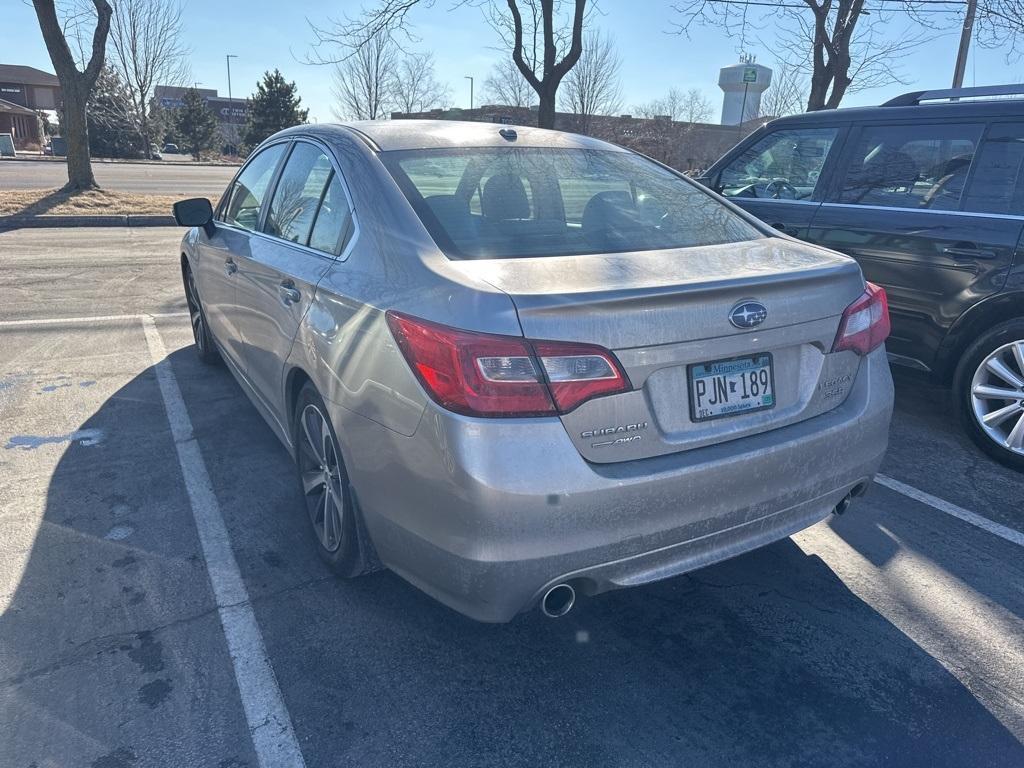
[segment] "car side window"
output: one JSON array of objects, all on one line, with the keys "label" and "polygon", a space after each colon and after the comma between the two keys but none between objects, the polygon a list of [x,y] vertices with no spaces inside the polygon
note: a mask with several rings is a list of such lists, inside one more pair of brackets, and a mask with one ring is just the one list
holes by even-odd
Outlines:
[{"label": "car side window", "polygon": [[326,191],[321,202],[309,240],[309,247],[328,253],[336,255],[342,252],[353,230],[352,213],[340,177],[332,171]]},{"label": "car side window", "polygon": [[797,128],[775,131],[750,146],[724,168],[720,174],[716,191],[727,197],[777,199],[810,199],[817,188],[822,168],[838,134],[838,128]]},{"label": "car side window", "polygon": [[294,146],[274,191],[265,228],[266,233],[291,242],[306,245],[332,170],[331,164],[325,153],[314,145],[299,141]]},{"label": "car side window", "polygon": [[991,126],[978,153],[976,166],[964,196],[962,210],[983,213],[1024,215],[1024,123],[998,123]]},{"label": "car side window", "polygon": [[280,160],[286,148],[287,144],[276,144],[260,152],[250,160],[234,182],[224,210],[223,221],[255,232],[258,226],[268,187]]},{"label": "car side window", "polygon": [[982,130],[981,125],[927,124],[916,123],[912,125],[890,125],[865,127],[854,145],[839,193],[839,203],[936,210],[957,210]]}]

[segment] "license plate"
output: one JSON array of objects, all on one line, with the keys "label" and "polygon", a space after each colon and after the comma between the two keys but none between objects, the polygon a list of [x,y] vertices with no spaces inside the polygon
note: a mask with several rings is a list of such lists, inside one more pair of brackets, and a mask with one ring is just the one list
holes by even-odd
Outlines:
[{"label": "license plate", "polygon": [[696,364],[688,366],[691,419],[697,422],[773,408],[775,404],[773,364],[771,353],[758,354]]}]

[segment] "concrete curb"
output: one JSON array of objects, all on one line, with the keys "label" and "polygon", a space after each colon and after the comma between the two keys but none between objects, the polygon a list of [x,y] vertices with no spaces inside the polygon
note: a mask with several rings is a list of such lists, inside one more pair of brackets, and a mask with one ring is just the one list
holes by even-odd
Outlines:
[{"label": "concrete curb", "polygon": [[80,227],[142,227],[175,226],[176,222],[171,215],[120,215],[70,216],[47,216],[0,216],[0,229]]},{"label": "concrete curb", "polygon": [[[138,159],[113,159],[91,158],[91,163],[99,165],[148,165],[178,167],[214,167],[237,168],[241,166],[242,161],[237,162],[185,161],[177,161],[173,160],[161,161]],[[66,157],[10,157],[4,156],[1,162],[37,162],[66,164]]]}]

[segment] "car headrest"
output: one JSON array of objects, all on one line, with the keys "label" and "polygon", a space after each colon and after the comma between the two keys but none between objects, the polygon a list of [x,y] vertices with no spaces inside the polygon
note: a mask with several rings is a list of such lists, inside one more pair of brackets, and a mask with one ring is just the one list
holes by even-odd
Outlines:
[{"label": "car headrest", "polygon": [[856,186],[884,187],[909,186],[919,179],[919,169],[914,160],[904,152],[883,148],[868,158],[864,163],[863,167],[858,175]]},{"label": "car headrest", "polygon": [[584,209],[581,221],[581,229],[587,242],[596,246],[605,246],[612,245],[609,241],[617,236],[620,225],[635,221],[636,214],[634,201],[629,191],[605,191],[596,194],[588,201]]},{"label": "car headrest", "polygon": [[503,173],[494,175],[488,179],[483,188],[481,198],[481,211],[483,216],[498,220],[527,219],[531,217],[530,203],[522,179],[514,174]]}]

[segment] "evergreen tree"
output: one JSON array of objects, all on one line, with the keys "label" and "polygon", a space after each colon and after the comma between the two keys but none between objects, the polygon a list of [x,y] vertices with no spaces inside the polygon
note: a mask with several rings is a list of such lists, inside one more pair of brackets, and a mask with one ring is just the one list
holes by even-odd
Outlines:
[{"label": "evergreen tree", "polygon": [[143,155],[143,141],[136,128],[137,121],[127,87],[118,74],[111,68],[105,66],[99,74],[88,102],[87,115],[90,154],[98,157],[121,158],[137,158]]},{"label": "evergreen tree", "polygon": [[181,139],[184,149],[192,154],[194,160],[199,160],[202,154],[213,146],[218,133],[218,122],[214,113],[209,108],[196,89],[189,88],[183,98],[183,105],[177,111],[174,122],[176,135]]},{"label": "evergreen tree", "polygon": [[265,73],[249,103],[250,112],[243,136],[243,142],[250,150],[271,135],[285,128],[305,123],[308,115],[308,109],[300,109],[301,98],[297,96],[295,82],[287,83],[276,68],[274,71]]}]

